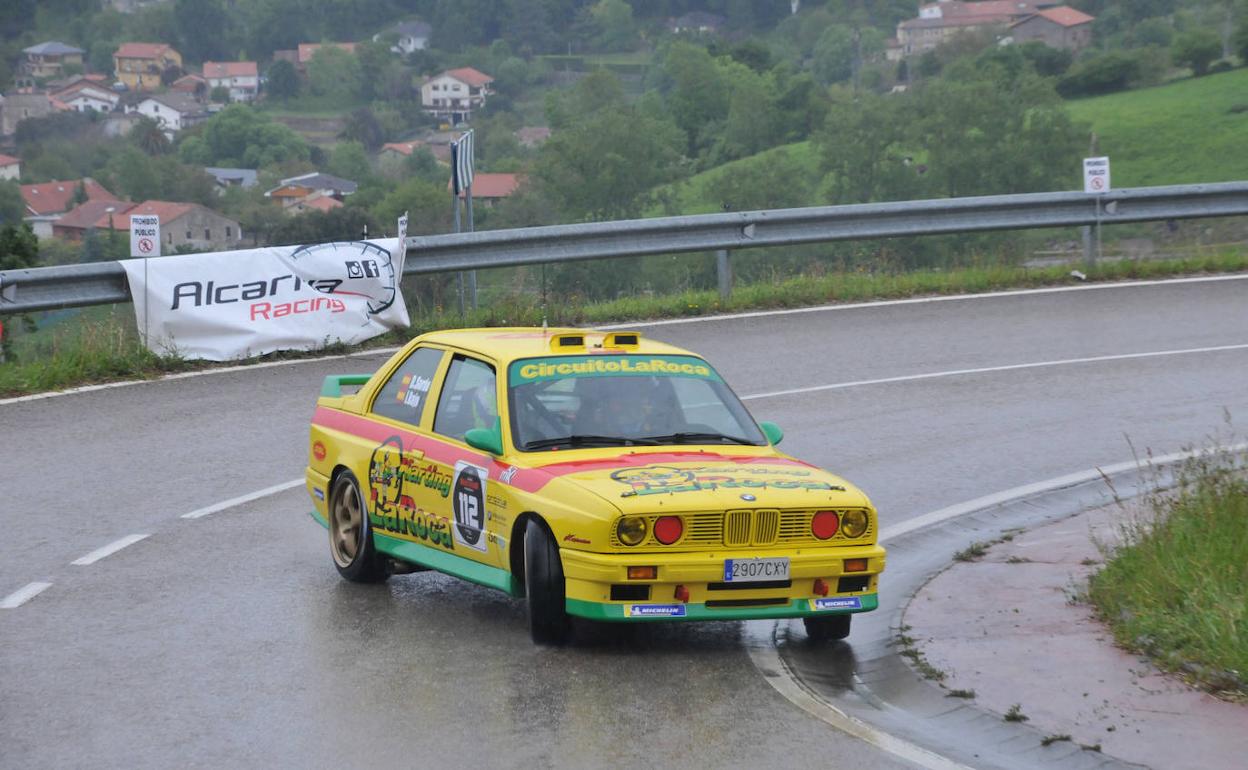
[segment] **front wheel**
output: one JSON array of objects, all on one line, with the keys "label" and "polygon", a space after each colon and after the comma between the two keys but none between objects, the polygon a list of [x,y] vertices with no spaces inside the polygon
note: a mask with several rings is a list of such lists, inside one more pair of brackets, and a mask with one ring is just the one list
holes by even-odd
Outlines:
[{"label": "front wheel", "polygon": [[340,575],[351,582],[370,583],[384,582],[389,577],[384,559],[374,548],[368,516],[356,479],[350,471],[345,471],[335,479],[331,491],[328,509],[329,534],[331,555]]},{"label": "front wheel", "polygon": [[844,614],[815,617],[807,617],[802,619],[808,636],[811,640],[818,641],[844,640],[850,633],[852,615]]},{"label": "front wheel", "polygon": [[532,519],[527,522],[524,544],[524,568],[530,632],[533,642],[544,645],[561,645],[567,641],[571,625],[565,607],[565,581],[558,547],[549,533],[538,521]]}]

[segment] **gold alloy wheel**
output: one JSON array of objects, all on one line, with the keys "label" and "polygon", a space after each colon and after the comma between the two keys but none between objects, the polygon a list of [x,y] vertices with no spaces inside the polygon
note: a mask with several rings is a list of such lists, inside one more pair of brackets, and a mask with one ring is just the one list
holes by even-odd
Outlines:
[{"label": "gold alloy wheel", "polygon": [[348,568],[356,558],[360,545],[360,532],[362,525],[362,508],[359,491],[350,480],[340,480],[337,485],[330,507],[330,524],[329,531],[332,556],[339,567]]}]

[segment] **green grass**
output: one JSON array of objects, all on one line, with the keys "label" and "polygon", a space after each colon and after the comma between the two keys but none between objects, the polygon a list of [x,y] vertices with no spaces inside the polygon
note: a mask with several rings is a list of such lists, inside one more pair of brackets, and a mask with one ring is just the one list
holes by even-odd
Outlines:
[{"label": "green grass", "polygon": [[1181,673],[1209,690],[1241,698],[1248,694],[1248,546],[1248,454],[1221,458],[1205,456],[1187,463],[1180,472],[1178,492],[1172,496],[1152,495],[1149,512],[1128,522],[1121,528],[1122,545],[1110,554],[1105,567],[1090,579],[1089,597],[1113,631],[1118,642],[1132,650],[1144,652],[1165,669]]},{"label": "green grass", "polygon": [[1173,82],[1165,85],[1069,102],[1072,118],[1090,123],[1098,137],[1100,153],[1110,157],[1113,187],[1127,187],[1243,180],[1248,178],[1248,67],[1227,72]]},{"label": "green grass", "polygon": [[[726,302],[713,290],[628,298],[598,303],[552,300],[545,310],[536,297],[520,293],[496,297],[485,306],[462,317],[451,309],[434,308],[412,313],[412,327],[373,339],[365,347],[396,345],[427,331],[444,328],[515,325],[539,326],[545,319],[551,325],[594,325],[650,319],[699,316],[750,310],[989,291],[1070,284],[1069,267],[1035,268],[998,266],[883,274],[860,272],[797,276],[778,281],[738,285]],[[0,364],[0,397],[65,388],[92,382],[149,377],[210,364],[154,356],[140,346],[129,306],[94,308],[15,342],[18,360]],[[1178,260],[1107,262],[1085,270],[1089,282],[1248,271],[1248,254],[1229,253]],[[340,346],[318,351],[281,353],[233,363],[252,363],[279,358],[298,358],[346,351]],[[12,319],[5,324],[11,328],[19,324]]]},{"label": "green grass", "polygon": [[[774,147],[752,156],[732,161],[694,175],[684,180],[658,188],[655,192],[661,198],[667,198],[676,212],[681,215],[722,213],[721,204],[717,190],[725,176],[744,166],[770,162],[779,154],[787,153],[796,164],[807,170],[809,175],[807,187],[811,190],[816,190],[822,177],[814,144],[808,140],[796,143]],[[659,206],[647,212],[646,216],[659,216],[665,213]],[[812,198],[803,205],[819,205],[827,202],[815,200],[812,192]]]}]

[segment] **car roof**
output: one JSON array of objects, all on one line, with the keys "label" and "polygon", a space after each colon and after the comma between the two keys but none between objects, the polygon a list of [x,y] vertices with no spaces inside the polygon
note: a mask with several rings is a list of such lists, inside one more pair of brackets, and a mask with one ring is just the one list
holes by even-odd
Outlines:
[{"label": "car roof", "polygon": [[[629,353],[636,355],[697,355],[687,350],[648,339],[638,331],[613,332],[565,327],[544,329],[540,327],[495,327],[491,328],[459,329],[430,332],[419,337],[412,343],[429,342],[478,352],[503,363],[525,358],[553,356]],[[637,345],[604,347],[604,341],[609,334],[637,336]],[[584,346],[557,345],[556,340],[566,335],[584,336]]]}]

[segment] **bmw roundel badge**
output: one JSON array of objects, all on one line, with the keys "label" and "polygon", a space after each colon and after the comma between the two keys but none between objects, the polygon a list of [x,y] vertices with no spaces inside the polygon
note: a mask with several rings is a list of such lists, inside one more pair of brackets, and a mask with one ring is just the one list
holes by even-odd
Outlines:
[{"label": "bmw roundel badge", "polygon": [[740,495],[740,499],[744,501],[751,502],[755,501],[756,499],[755,495],[746,493]]}]

